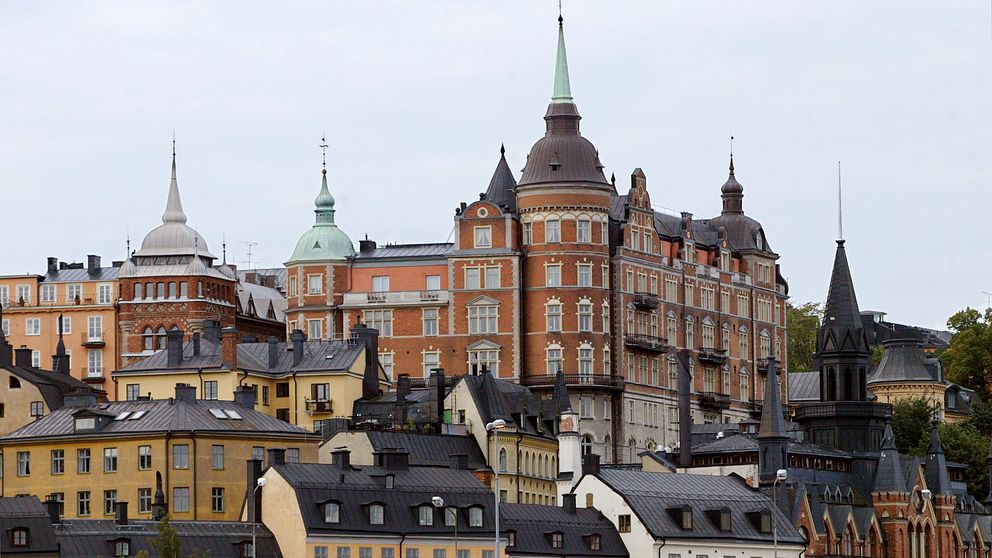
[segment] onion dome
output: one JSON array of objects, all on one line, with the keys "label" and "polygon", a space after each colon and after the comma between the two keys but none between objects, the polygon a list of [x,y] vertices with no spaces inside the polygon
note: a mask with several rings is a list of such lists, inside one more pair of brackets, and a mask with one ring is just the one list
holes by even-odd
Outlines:
[{"label": "onion dome", "polygon": [[216,259],[209,251],[206,243],[193,228],[186,225],[187,218],[183,210],[177,182],[175,152],[173,152],[172,171],[166,209],[162,217],[162,224],[148,233],[143,240],[140,248],[134,255],[139,256],[177,256],[198,254],[202,257]]},{"label": "onion dome", "polygon": [[482,195],[482,200],[498,205],[504,209],[511,212],[516,210],[516,181],[507,163],[505,156],[505,147],[501,145],[500,152],[501,156],[490,182],[487,191]]},{"label": "onion dome", "polygon": [[335,201],[328,188],[326,174],[326,169],[323,169],[321,190],[315,199],[316,215],[315,224],[299,240],[287,264],[309,261],[344,260],[356,255],[352,241],[346,233],[337,227],[334,221],[334,209]]},{"label": "onion dome", "polygon": [[723,207],[722,214],[743,214],[742,204],[743,194],[743,187],[737,180],[734,173],[734,169],[733,156],[731,155],[728,178],[721,188],[721,196],[723,200]]},{"label": "onion dome", "polygon": [[553,95],[544,118],[546,122],[546,135],[535,143],[530,151],[519,185],[566,182],[570,183],[581,182],[609,185],[602,170],[603,166],[599,159],[595,146],[581,135],[579,127],[580,116],[571,94],[563,29],[563,19],[559,17],[558,41]]}]

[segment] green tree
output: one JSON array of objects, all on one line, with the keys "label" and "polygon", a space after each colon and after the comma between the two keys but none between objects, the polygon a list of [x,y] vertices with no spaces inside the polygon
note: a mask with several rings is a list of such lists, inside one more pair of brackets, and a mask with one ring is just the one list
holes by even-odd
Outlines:
[{"label": "green tree", "polygon": [[[181,541],[178,533],[171,524],[169,516],[165,516],[156,524],[157,536],[150,541],[157,552],[158,558],[183,558],[181,551]],[[198,554],[194,552],[185,558],[208,558],[209,553],[203,554]],[[150,558],[148,551],[143,550],[136,555],[136,558]]]},{"label": "green tree", "polygon": [[941,356],[946,366],[948,379],[978,393],[984,400],[989,400],[992,389],[992,308],[987,309],[984,313],[971,308],[967,308],[950,317],[946,324],[953,333],[949,347],[942,352]]},{"label": "green tree", "polygon": [[[966,479],[969,493],[982,500],[989,492],[989,482],[987,471],[986,459],[989,449],[990,440],[969,423],[954,423],[944,422],[939,425],[939,432],[946,459],[951,462],[959,463],[967,465]],[[914,453],[925,455],[930,439],[929,427],[927,428]]]},{"label": "green tree", "polygon": [[992,434],[992,404],[986,401],[977,399],[972,401],[970,414],[965,422],[973,427],[982,434],[987,435]]},{"label": "green tree", "polygon": [[872,368],[877,367],[881,360],[884,355],[885,348],[881,345],[876,345],[872,351]]},{"label": "green tree", "polygon": [[822,316],[822,303],[809,302],[796,306],[789,302],[787,306],[787,337],[788,363],[790,371],[808,371],[813,369],[813,355],[816,350],[817,337],[816,336]]},{"label": "green tree", "polygon": [[[893,405],[892,427],[896,445],[901,452],[922,456],[925,452],[927,442],[929,438],[929,429],[934,410],[932,405],[928,400],[921,398],[907,398],[896,401]],[[919,448],[922,442],[922,449]]]}]

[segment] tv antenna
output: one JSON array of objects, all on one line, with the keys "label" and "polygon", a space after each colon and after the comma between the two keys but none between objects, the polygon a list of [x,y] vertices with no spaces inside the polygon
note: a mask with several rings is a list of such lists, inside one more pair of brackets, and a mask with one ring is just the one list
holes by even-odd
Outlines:
[{"label": "tv antenna", "polygon": [[259,242],[245,241],[240,241],[238,242],[247,246],[247,262],[248,268],[254,270],[253,249],[254,247],[259,245]]}]

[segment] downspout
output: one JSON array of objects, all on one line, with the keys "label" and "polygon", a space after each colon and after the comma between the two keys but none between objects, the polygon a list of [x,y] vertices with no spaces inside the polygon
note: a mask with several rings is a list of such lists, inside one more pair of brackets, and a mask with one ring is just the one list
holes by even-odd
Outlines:
[{"label": "downspout", "polygon": [[658,549],[658,558],[663,558],[663,549],[667,543],[667,540],[664,538],[661,539],[661,544]]},{"label": "downspout", "polygon": [[407,533],[402,531],[401,535],[401,539],[399,545],[399,552],[397,556],[401,558],[403,557],[403,547]]},{"label": "downspout", "polygon": [[197,474],[196,457],[198,454],[196,450],[197,441],[195,429],[190,433],[191,443],[191,463],[193,471],[192,508],[194,516],[193,519],[195,522],[198,518],[197,497],[199,486],[197,482]]},{"label": "downspout", "polygon": [[[167,495],[171,493],[170,470],[171,470],[170,459],[170,445],[169,443],[172,437],[172,432],[167,430],[166,434],[164,448],[165,460],[165,479],[164,483],[166,489],[162,491]],[[171,499],[167,496],[165,496],[166,502],[171,502]]]},{"label": "downspout", "polygon": [[204,391],[204,383],[202,373],[202,367],[198,367],[197,369],[197,373],[199,380],[199,389],[198,394],[199,392],[202,396],[205,392]]},{"label": "downspout", "polygon": [[297,377],[298,371],[294,370],[292,375],[294,388],[294,395],[293,399],[294,403],[293,422],[294,426],[298,424],[299,403],[298,396],[298,388]]},{"label": "downspout", "polygon": [[248,374],[247,370],[242,368],[241,372],[242,376],[238,383],[239,387],[243,386],[244,382],[247,378]]},{"label": "downspout", "polygon": [[518,433],[515,444],[516,444],[516,480],[517,502],[521,504],[521,469],[520,464],[521,458],[520,443],[522,438],[522,434]]}]

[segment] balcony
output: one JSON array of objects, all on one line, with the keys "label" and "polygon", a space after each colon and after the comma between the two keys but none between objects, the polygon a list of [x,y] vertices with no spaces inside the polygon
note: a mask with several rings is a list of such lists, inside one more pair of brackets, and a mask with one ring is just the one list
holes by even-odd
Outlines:
[{"label": "balcony", "polygon": [[759,372],[767,373],[771,359],[766,357],[767,358],[761,358],[756,361],[756,367]]},{"label": "balcony", "polygon": [[726,363],[727,359],[726,351],[709,348],[703,348],[698,351],[698,360],[702,363],[720,365]]},{"label": "balcony", "polygon": [[628,349],[641,350],[657,353],[665,353],[670,349],[665,339],[652,336],[635,334],[637,335],[626,335],[624,338],[624,344]]},{"label": "balcony", "polygon": [[360,292],[344,293],[342,307],[347,308],[381,306],[409,306],[447,304],[451,298],[448,290],[426,290],[424,291],[399,291],[377,292]]},{"label": "balcony", "polygon": [[735,284],[750,286],[752,285],[752,278],[745,274],[736,272],[732,274],[732,282]]},{"label": "balcony", "polygon": [[308,401],[308,409],[313,413],[332,413],[333,411],[332,402],[328,400],[324,401]]},{"label": "balcony", "polygon": [[635,292],[633,300],[633,304],[638,308],[644,310],[650,310],[657,309],[659,305],[658,297],[656,294],[648,292]]},{"label": "balcony", "polygon": [[82,381],[89,383],[101,383],[105,380],[104,373],[104,368],[102,367],[94,367],[84,368]]},{"label": "balcony", "polygon": [[751,416],[760,417],[763,407],[763,401],[759,399],[751,399],[748,406],[749,412],[753,415]]},{"label": "balcony", "polygon": [[82,332],[80,335],[80,342],[84,347],[91,348],[100,348],[105,346],[104,331],[95,331],[93,332]]},{"label": "balcony", "polygon": [[699,396],[699,403],[702,408],[714,410],[722,410],[730,408],[731,401],[730,396],[725,394],[714,392],[702,392]]},{"label": "balcony", "polygon": [[[583,387],[604,388],[614,390],[622,390],[624,385],[623,377],[602,375],[596,375],[564,374],[564,380],[567,386],[572,387]],[[547,375],[527,376],[521,377],[520,382],[522,385],[530,387],[551,387],[555,385],[556,375]]]}]

